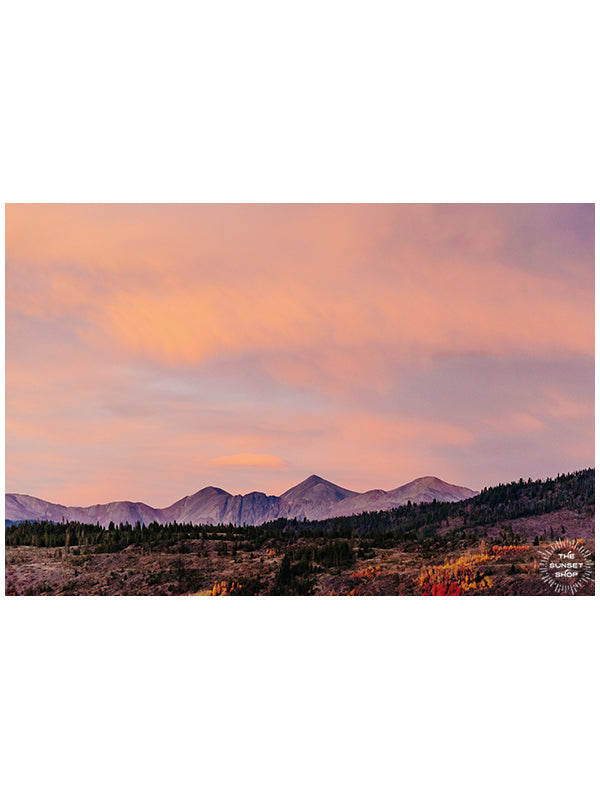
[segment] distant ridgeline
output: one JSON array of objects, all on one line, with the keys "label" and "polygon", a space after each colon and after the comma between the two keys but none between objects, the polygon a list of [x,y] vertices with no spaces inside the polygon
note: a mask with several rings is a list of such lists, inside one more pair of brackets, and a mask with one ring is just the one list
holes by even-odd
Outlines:
[{"label": "distant ridgeline", "polygon": [[146,545],[152,549],[163,548],[184,539],[222,538],[247,544],[247,549],[254,549],[267,540],[289,541],[300,537],[342,539],[368,536],[376,546],[388,546],[396,542],[416,540],[421,541],[433,536],[457,536],[478,526],[489,526],[519,518],[537,516],[564,509],[590,515],[594,513],[595,491],[595,469],[590,468],[545,480],[522,480],[485,489],[475,497],[457,502],[410,503],[387,511],[365,512],[358,515],[313,521],[281,518],[260,525],[237,527],[233,525],[196,525],[188,523],[158,524],[110,524],[109,528],[76,522],[6,522],[5,541],[7,546],[67,547],[93,547],[96,552],[117,552],[131,545]]}]

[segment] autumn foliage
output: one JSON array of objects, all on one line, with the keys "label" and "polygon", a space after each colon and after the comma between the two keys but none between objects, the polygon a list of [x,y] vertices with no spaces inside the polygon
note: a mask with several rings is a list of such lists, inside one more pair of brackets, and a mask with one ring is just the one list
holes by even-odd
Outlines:
[{"label": "autumn foliage", "polygon": [[352,573],[350,577],[356,579],[362,579],[369,580],[375,577],[379,573],[381,572],[381,566],[369,566],[368,568]]},{"label": "autumn foliage", "polygon": [[493,580],[489,575],[483,574],[483,565],[487,562],[493,561],[494,557],[487,554],[462,555],[455,559],[447,559],[443,565],[428,566],[423,569],[419,577],[419,585],[424,595],[442,596],[440,595],[456,596],[476,590],[488,589],[492,586]]},{"label": "autumn foliage", "polygon": [[430,594],[434,596],[439,596],[443,595],[452,596],[457,596],[463,594],[461,586],[458,582],[454,581],[449,584],[445,583],[436,583],[432,585]]},{"label": "autumn foliage", "polygon": [[531,550],[531,545],[493,545],[492,550],[493,554],[498,556],[501,555],[513,555],[529,553]]},{"label": "autumn foliage", "polygon": [[240,583],[230,582],[224,581],[220,581],[215,583],[209,593],[210,596],[224,596],[234,594],[242,588]]}]

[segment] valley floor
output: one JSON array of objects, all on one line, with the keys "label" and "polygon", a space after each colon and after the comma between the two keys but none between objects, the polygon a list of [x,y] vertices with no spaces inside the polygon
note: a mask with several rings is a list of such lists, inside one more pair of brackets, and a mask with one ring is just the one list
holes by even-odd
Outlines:
[{"label": "valley floor", "polygon": [[[425,540],[381,547],[367,545],[358,537],[332,540],[298,539],[291,543],[274,539],[248,551],[240,543],[220,537],[201,539],[184,537],[174,544],[133,545],[114,553],[95,552],[94,546],[70,548],[19,546],[5,548],[5,591],[7,595],[276,595],[302,594],[319,595],[411,595],[454,594],[477,595],[556,595],[555,591],[541,581],[540,560],[543,551],[560,538],[579,539],[592,554],[594,550],[594,516],[566,509],[538,516],[516,519],[510,523],[472,529],[464,540],[438,538],[434,546]],[[589,583],[576,594],[594,595],[594,583]]]}]

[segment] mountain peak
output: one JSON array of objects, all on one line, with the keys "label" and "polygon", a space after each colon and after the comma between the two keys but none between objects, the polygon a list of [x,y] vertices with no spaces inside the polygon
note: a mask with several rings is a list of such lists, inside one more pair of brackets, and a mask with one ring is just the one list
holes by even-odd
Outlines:
[{"label": "mountain peak", "polygon": [[[320,476],[315,474],[312,474],[303,481],[296,486],[302,486],[308,488],[317,485],[321,484],[325,484],[335,486],[335,485]],[[296,488],[295,486],[291,488]]]},{"label": "mountain peak", "polygon": [[[446,487],[450,487],[455,486],[435,476],[424,476],[417,478],[405,485],[406,486],[423,486],[441,488]],[[467,488],[465,487],[459,487],[462,488]]]},{"label": "mountain peak", "polygon": [[434,499],[453,502],[475,496],[478,493],[466,487],[450,484],[435,476],[423,476],[393,490],[388,494],[396,500],[404,503],[410,500],[414,502],[430,502]]},{"label": "mountain peak", "polygon": [[207,486],[197,492],[191,496],[195,497],[199,495],[217,494],[221,495],[222,494],[230,494],[222,489],[218,487],[211,486]]},{"label": "mountain peak", "polygon": [[288,501],[306,500],[319,501],[327,500],[331,501],[344,499],[346,497],[353,496],[357,493],[339,486],[315,474],[312,474],[302,482],[292,487],[281,496],[281,500]]}]

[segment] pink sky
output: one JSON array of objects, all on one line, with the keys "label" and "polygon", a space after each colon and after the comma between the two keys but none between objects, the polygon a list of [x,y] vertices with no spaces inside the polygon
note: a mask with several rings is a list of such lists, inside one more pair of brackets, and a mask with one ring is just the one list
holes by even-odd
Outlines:
[{"label": "pink sky", "polygon": [[475,488],[529,476],[542,477],[594,464],[594,210],[591,205],[7,205],[6,210],[6,489],[72,505],[131,498],[160,507],[210,484],[238,493],[257,490],[278,494],[314,472],[354,490],[390,489],[425,474]]}]

